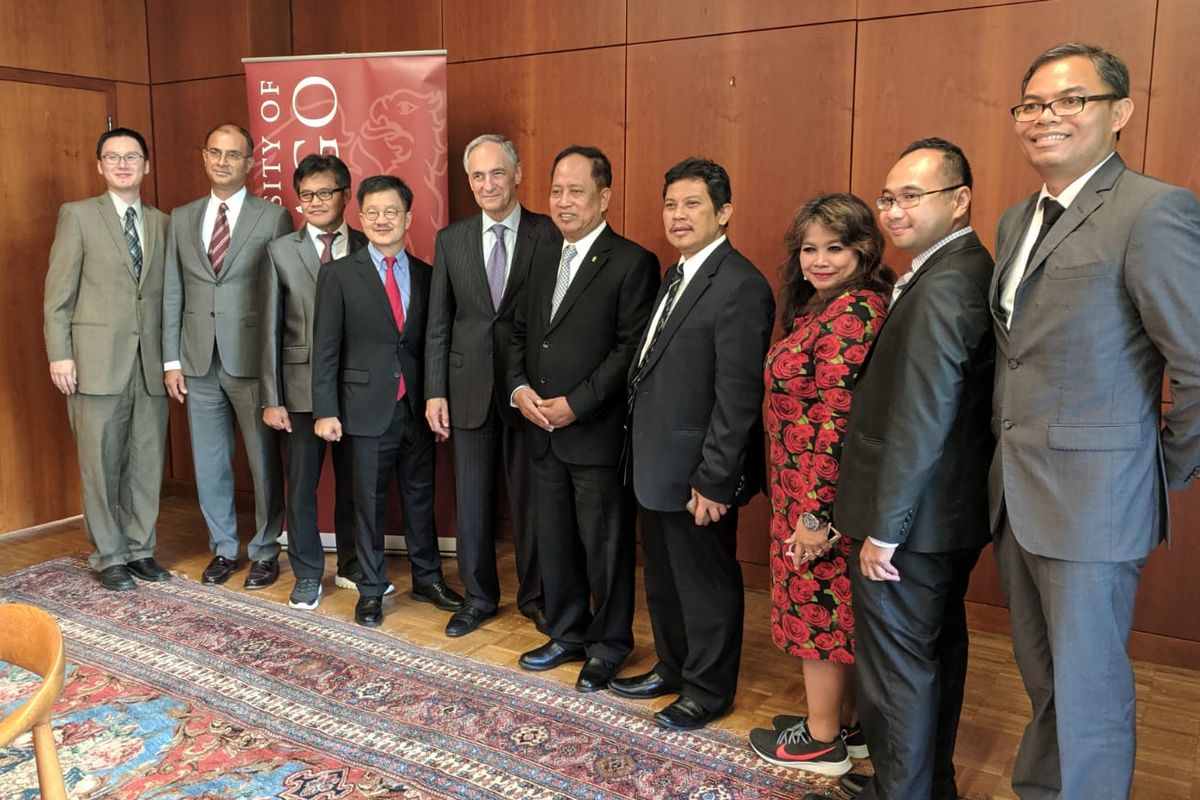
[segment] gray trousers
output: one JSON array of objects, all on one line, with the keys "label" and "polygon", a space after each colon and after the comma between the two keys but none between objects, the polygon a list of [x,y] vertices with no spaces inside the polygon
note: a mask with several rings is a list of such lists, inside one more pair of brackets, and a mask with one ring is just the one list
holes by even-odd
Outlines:
[{"label": "gray trousers", "polygon": [[1134,677],[1127,650],[1138,580],[1143,562],[1072,562],[1035,555],[1020,545],[1007,518],[994,544],[1002,584],[1010,609],[1014,655],[1032,705],[1033,717],[1025,729],[1014,766],[1013,789],[1022,800],[1126,800],[1132,783],[1136,742]]},{"label": "gray trousers", "polygon": [[258,399],[258,379],[232,377],[223,368],[216,348],[207,375],[186,378],[188,393],[186,400],[199,504],[209,531],[210,549],[214,554],[231,560],[238,558],[239,546],[234,498],[234,423],[240,428],[253,483],[255,504],[255,533],[247,547],[250,560],[267,560],[277,558],[280,550],[278,540],[284,520],[283,488],[277,432],[263,424]]},{"label": "gray trousers", "polygon": [[141,360],[137,356],[129,383],[119,395],[90,395],[77,393],[69,397],[67,402],[70,424],[76,440],[82,487],[85,530],[95,549],[89,560],[96,571],[154,555],[168,416],[167,397],[150,395],[147,390]]}]

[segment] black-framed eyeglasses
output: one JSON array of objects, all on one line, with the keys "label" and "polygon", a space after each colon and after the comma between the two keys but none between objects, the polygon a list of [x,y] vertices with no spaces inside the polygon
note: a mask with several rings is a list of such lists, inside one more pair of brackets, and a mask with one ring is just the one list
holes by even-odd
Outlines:
[{"label": "black-framed eyeglasses", "polygon": [[298,192],[298,198],[303,203],[311,203],[315,197],[323,201],[328,201],[336,194],[344,191],[350,187],[342,186],[333,189],[325,188],[311,191],[309,190],[302,190]]},{"label": "black-framed eyeglasses", "polygon": [[215,148],[204,148],[203,152],[208,159],[215,163],[219,163],[224,158],[231,164],[238,164],[248,157],[248,154],[234,150],[225,151]]},{"label": "black-framed eyeglasses", "polygon": [[1045,109],[1049,109],[1054,116],[1061,117],[1073,116],[1081,113],[1088,102],[1122,99],[1119,94],[1112,93],[1084,96],[1066,96],[1046,103],[1036,102],[1025,102],[1014,106],[1009,110],[1016,122],[1033,122],[1042,116]]},{"label": "black-framed eyeglasses", "polygon": [[122,162],[130,166],[136,166],[142,162],[146,157],[140,153],[130,153],[120,154],[112,152],[108,152],[101,155],[101,160],[110,166],[114,166]]},{"label": "black-framed eyeglasses", "polygon": [[917,206],[924,196],[953,190],[964,187],[965,183],[955,185],[925,192],[903,192],[894,196],[888,195],[883,195],[875,199],[875,204],[878,210],[882,212],[889,211],[894,204],[902,209],[908,209]]}]

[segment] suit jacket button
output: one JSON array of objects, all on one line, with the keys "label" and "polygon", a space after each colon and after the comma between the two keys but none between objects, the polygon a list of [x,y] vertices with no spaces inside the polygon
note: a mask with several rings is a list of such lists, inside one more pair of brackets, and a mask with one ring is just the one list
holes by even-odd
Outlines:
[{"label": "suit jacket button", "polygon": [[539,379],[539,384],[544,386],[547,382],[547,378],[543,377]]},{"label": "suit jacket button", "polygon": [[542,342],[542,348],[545,349],[549,349],[550,345],[549,341],[547,340]]},{"label": "suit jacket button", "polygon": [[1016,359],[1010,358],[1007,362],[1009,369],[1014,370],[1018,367],[1020,362]]},{"label": "suit jacket button", "polygon": [[210,317],[215,317],[215,312],[210,311]]},{"label": "suit jacket button", "polygon": [[1013,428],[1015,424],[1010,420],[1006,419],[1002,421],[1002,428],[1005,430],[1009,430]]},{"label": "suit jacket button", "polygon": [[400,373],[398,372],[393,372],[392,375],[393,378],[398,378],[400,377]]}]

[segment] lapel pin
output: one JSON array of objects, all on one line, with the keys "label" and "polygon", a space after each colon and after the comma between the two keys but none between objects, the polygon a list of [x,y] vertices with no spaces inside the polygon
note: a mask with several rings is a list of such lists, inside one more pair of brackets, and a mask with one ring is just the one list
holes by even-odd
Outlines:
[{"label": "lapel pin", "polygon": [[597,256],[593,255],[590,262],[595,263],[597,259]]}]

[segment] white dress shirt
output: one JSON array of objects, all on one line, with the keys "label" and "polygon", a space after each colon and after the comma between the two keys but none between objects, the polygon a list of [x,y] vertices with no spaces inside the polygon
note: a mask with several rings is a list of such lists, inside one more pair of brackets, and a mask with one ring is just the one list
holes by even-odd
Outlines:
[{"label": "white dress shirt", "polygon": [[[336,232],[340,235],[333,240],[331,250],[333,260],[339,259],[347,255],[349,251],[349,230],[348,225],[344,220]],[[324,243],[319,237],[326,232],[315,226],[306,223],[306,230],[316,249],[319,258],[324,250]]]},{"label": "white dress shirt", "polygon": [[231,235],[234,230],[247,194],[247,189],[244,185],[235,194],[224,200],[211,193],[209,199],[201,225],[201,239],[204,251],[208,251],[221,202],[227,205],[226,216]]},{"label": "white dress shirt", "polygon": [[[726,241],[726,236],[722,235],[688,259],[682,259],[679,263],[682,269],[682,280],[675,296],[675,305],[686,289],[689,282],[713,251]],[[645,360],[651,341],[652,335],[658,324],[666,301],[666,295],[664,294],[663,300],[659,303],[653,314],[647,327],[646,339],[639,354],[638,359],[639,364]]]},{"label": "white dress shirt", "polygon": [[131,205],[110,190],[108,195],[116,210],[121,229],[124,230],[126,210],[132,206],[135,214],[135,228],[139,243],[142,248],[144,258],[145,250],[145,240],[144,217],[142,205],[140,197]]}]

